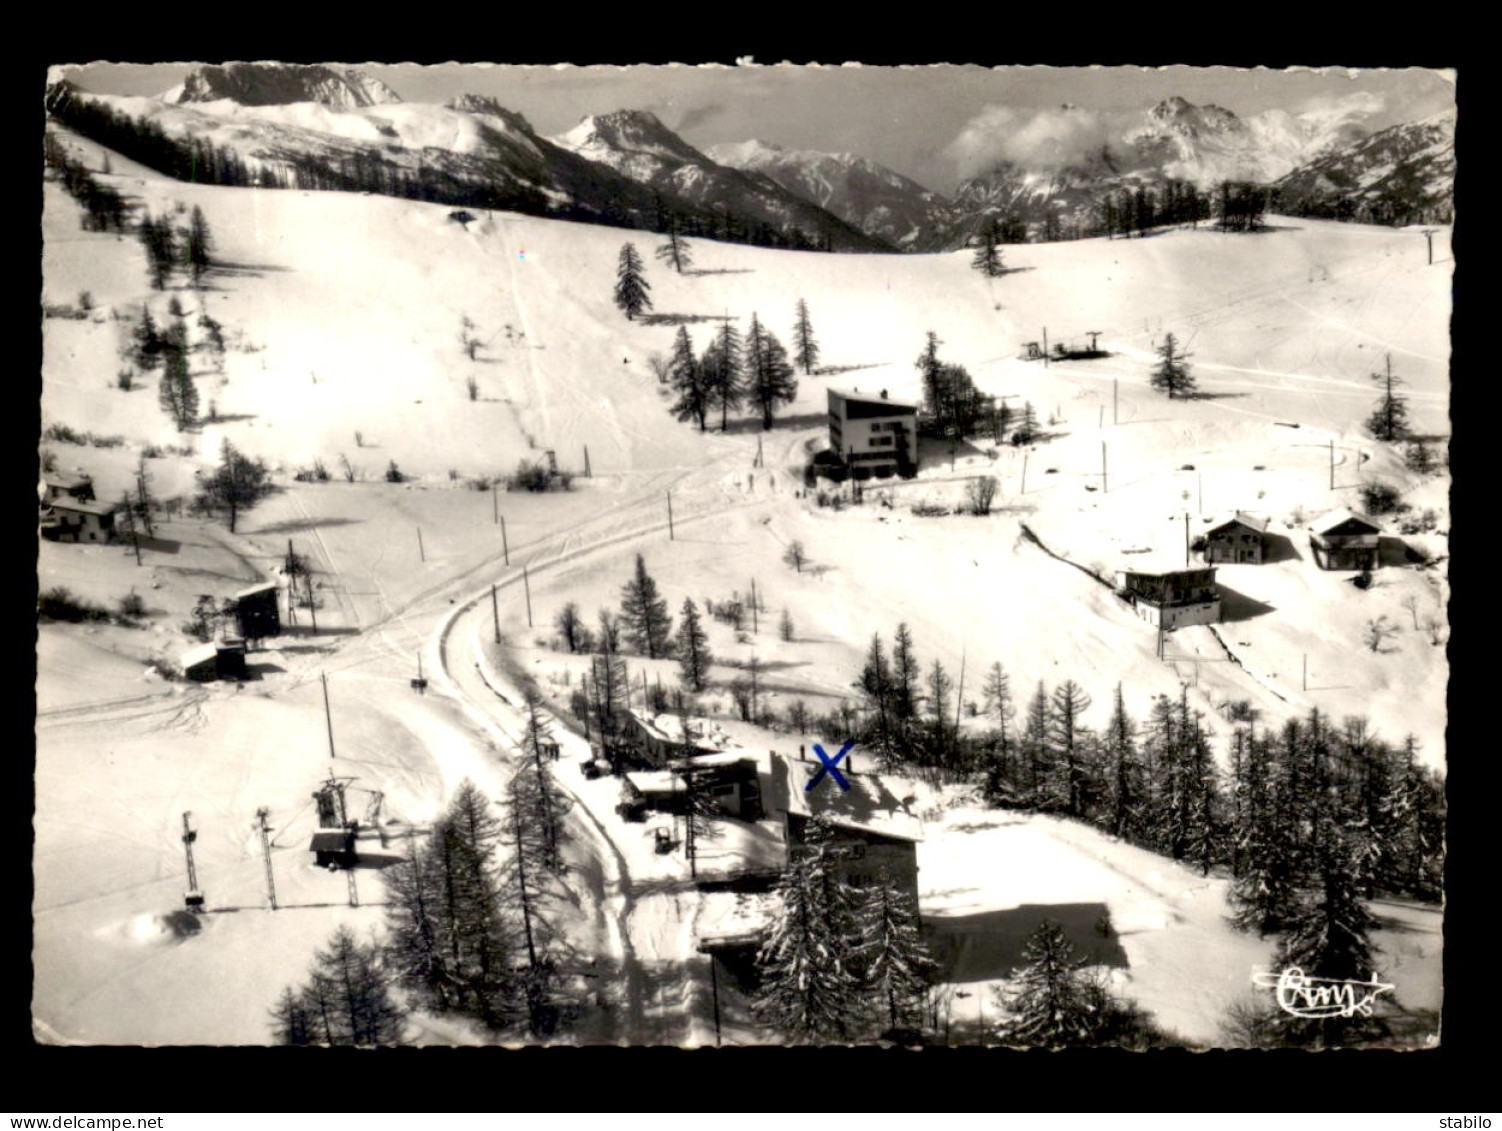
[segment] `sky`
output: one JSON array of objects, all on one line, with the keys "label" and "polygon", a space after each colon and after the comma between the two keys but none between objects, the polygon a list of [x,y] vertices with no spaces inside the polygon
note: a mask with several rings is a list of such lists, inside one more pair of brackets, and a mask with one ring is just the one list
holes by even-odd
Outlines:
[{"label": "sky", "polygon": [[[1162,67],[796,66],[543,66],[356,63],[411,102],[440,102],[464,92],[494,96],[503,106],[520,113],[545,137],[560,134],[588,115],[628,108],[651,111],[696,148],[754,138],[786,148],[858,153],[943,194],[1020,139],[1084,141],[1175,94],[1195,104],[1213,103],[1244,117],[1275,110],[1337,118],[1374,130],[1443,112],[1454,107],[1454,73],[1420,69],[1303,71],[1183,66]],[[178,82],[189,67],[183,64],[93,64],[64,71],[82,87],[99,93],[156,95]]]}]

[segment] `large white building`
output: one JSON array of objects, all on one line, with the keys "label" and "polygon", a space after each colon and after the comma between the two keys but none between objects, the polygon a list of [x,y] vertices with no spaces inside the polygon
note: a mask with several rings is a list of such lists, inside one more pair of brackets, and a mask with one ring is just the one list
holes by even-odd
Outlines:
[{"label": "large white building", "polygon": [[917,468],[917,406],[914,402],[890,398],[886,391],[864,394],[857,390],[847,392],[828,389],[830,447],[856,478],[912,472]]}]

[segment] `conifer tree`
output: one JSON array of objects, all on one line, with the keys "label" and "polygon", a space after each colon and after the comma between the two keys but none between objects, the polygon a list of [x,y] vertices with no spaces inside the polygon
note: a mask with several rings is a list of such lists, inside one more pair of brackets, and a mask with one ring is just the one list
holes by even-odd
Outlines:
[{"label": "conifer tree", "polygon": [[623,588],[621,611],[621,621],[627,638],[638,652],[654,659],[668,655],[671,646],[672,626],[665,599],[659,597],[655,580],[647,573],[643,556],[637,554],[635,575]]},{"label": "conifer tree", "polygon": [[652,303],[648,293],[650,287],[643,275],[643,266],[634,245],[628,242],[623,244],[620,251],[615,292],[615,303],[626,315],[629,320],[651,307]]},{"label": "conifer tree", "polygon": [[692,265],[692,257],[689,245],[679,234],[679,226],[676,219],[669,219],[667,241],[656,249],[655,254],[658,260],[671,265],[680,276],[685,268]]},{"label": "conifer tree", "polygon": [[805,844],[790,846],[788,865],[779,884],[773,917],[756,959],[762,982],[755,1004],[759,1018],[791,1042],[806,1043],[851,1039],[860,1022],[859,982],[852,968],[853,936],[840,929],[848,925],[849,887],[836,873],[832,846],[816,818],[808,823]]},{"label": "conifer tree", "polygon": [[1121,684],[1118,682],[1112,714],[1104,735],[1104,750],[1108,779],[1110,814],[1108,826],[1113,836],[1130,840],[1136,840],[1140,834],[1140,821],[1145,789],[1141,780],[1142,774],[1135,738],[1135,725],[1125,710]]},{"label": "conifer tree", "polygon": [[686,598],[681,609],[677,641],[677,650],[680,667],[680,677],[685,686],[693,692],[703,692],[707,685],[708,670],[714,659],[708,647],[708,636],[700,619],[697,608],[691,598]]},{"label": "conifer tree", "polygon": [[416,836],[409,840],[407,857],[383,870],[380,876],[386,892],[387,951],[398,984],[413,994],[424,1009],[441,1013],[457,1004],[453,972],[449,966],[445,943],[451,925],[442,916],[443,877],[432,867],[432,858],[419,848]]},{"label": "conifer tree", "polygon": [[159,401],[179,431],[187,430],[198,422],[199,394],[189,372],[185,328],[179,319],[159,341],[160,354],[163,361],[163,373],[159,383]]},{"label": "conifer tree", "polygon": [[541,701],[537,693],[529,691],[525,699],[526,719],[516,776],[521,779],[511,797],[523,807],[522,820],[536,830],[539,863],[550,872],[560,873],[565,869],[560,850],[568,837],[563,820],[572,806],[572,799],[557,786],[551,771],[553,738],[549,724],[540,711]]},{"label": "conifer tree", "polygon": [[820,351],[812,326],[806,301],[800,298],[797,304],[794,331],[794,361],[805,375],[810,374],[817,365]]},{"label": "conifer tree", "polygon": [[143,310],[141,321],[136,326],[132,335],[131,359],[138,368],[149,371],[160,365],[163,340],[148,305]]},{"label": "conifer tree", "polygon": [[953,680],[947,673],[940,660],[936,657],[927,675],[928,711],[930,718],[930,731],[927,745],[931,753],[930,764],[936,767],[949,764],[952,746],[952,738],[946,716],[948,699],[953,689]]},{"label": "conifer tree", "polygon": [[275,1035],[281,1043],[373,1046],[398,1044],[401,1040],[406,1018],[405,1010],[391,997],[389,976],[383,968],[377,948],[360,944],[348,926],[340,926],[325,947],[316,953],[309,984],[298,994],[288,988],[272,1012]]},{"label": "conifer tree", "polygon": [[1048,811],[1059,808],[1063,801],[1056,788],[1053,752],[1049,741],[1050,719],[1049,697],[1044,682],[1040,680],[1036,692],[1029,702],[1019,746],[1022,759],[1026,769],[1026,786],[1025,795],[1032,806]]},{"label": "conifer tree", "polygon": [[1405,439],[1409,434],[1406,400],[1395,390],[1403,382],[1392,374],[1390,353],[1387,358],[1385,373],[1372,374],[1372,379],[1382,387],[1383,392],[1375,410],[1366,423],[1367,430],[1374,438],[1388,442],[1395,442]]},{"label": "conifer tree", "polygon": [[919,676],[919,665],[914,649],[911,633],[906,623],[900,623],[896,631],[893,651],[891,685],[891,708],[896,719],[901,723],[915,718],[917,711],[917,688]]},{"label": "conifer tree", "polygon": [[987,761],[983,792],[989,804],[996,805],[1013,799],[1015,791],[1012,777],[1014,770],[1012,754],[1015,743],[1011,731],[1012,721],[1017,713],[1010,692],[1010,678],[999,661],[989,668],[982,688],[985,711],[996,725],[994,745]]},{"label": "conifer tree", "polygon": [[872,642],[857,685],[864,695],[873,720],[873,727],[867,741],[881,763],[883,769],[894,770],[899,766],[901,750],[893,732],[893,690],[892,675],[879,633],[873,635]]},{"label": "conifer tree", "polygon": [[921,937],[919,913],[914,899],[885,875],[859,891],[855,915],[857,939],[851,962],[866,993],[871,997],[871,1008],[883,1029],[893,1029],[911,1024],[921,1010],[921,997],[937,967]]},{"label": "conifer tree", "polygon": [[1234,912],[1232,922],[1241,930],[1264,934],[1282,930],[1294,914],[1297,898],[1295,867],[1298,857],[1290,815],[1280,803],[1283,796],[1278,777],[1286,771],[1274,760],[1274,744],[1268,736],[1244,735],[1233,736],[1234,789],[1239,819],[1235,831],[1236,876],[1229,895]]},{"label": "conifer tree", "polygon": [[1003,256],[999,248],[1000,236],[998,223],[993,217],[979,237],[979,242],[971,265],[989,279],[1004,274]]},{"label": "conifer tree", "polygon": [[746,346],[746,374],[750,399],[761,409],[764,430],[771,430],[776,405],[790,403],[796,398],[797,382],[783,346],[759,321],[754,312]]},{"label": "conifer tree", "polygon": [[1086,804],[1094,792],[1094,784],[1085,757],[1079,719],[1091,704],[1091,698],[1072,680],[1066,680],[1055,688],[1051,697],[1049,735],[1059,762],[1058,768],[1062,776],[1058,789],[1064,801],[1064,811],[1068,816],[1081,817],[1086,814]]},{"label": "conifer tree", "polygon": [[1082,973],[1084,962],[1075,958],[1075,951],[1059,923],[1046,919],[1031,935],[1024,949],[1025,965],[1013,975],[1013,990],[1001,998],[1008,1015],[997,1033],[1006,1044],[1033,1047],[1053,1047],[1087,1045],[1095,1042],[1101,1029],[1108,1000],[1101,986]]},{"label": "conifer tree", "polygon": [[741,406],[746,395],[741,338],[733,323],[727,319],[706,351],[700,363],[711,406],[720,408],[722,418],[722,432],[728,429],[728,412]]},{"label": "conifer tree", "polygon": [[246,456],[235,449],[229,440],[225,439],[219,464],[211,474],[198,473],[199,490],[198,501],[208,509],[227,511],[229,531],[235,533],[238,512],[248,510],[273,490],[268,470],[262,461]]},{"label": "conifer tree", "polygon": [[184,240],[183,253],[186,266],[193,285],[198,287],[211,265],[211,254],[213,250],[213,240],[207,223],[200,207],[195,205],[191,211],[190,224]]},{"label": "conifer tree", "polygon": [[553,855],[548,846],[545,830],[539,820],[530,773],[517,773],[506,786],[498,837],[501,865],[499,871],[502,900],[513,916],[513,943],[526,965],[519,973],[521,1000],[529,1030],[534,1036],[550,1034],[556,1022],[557,965],[554,951],[556,935],[549,906],[559,895],[548,864]]},{"label": "conifer tree", "polygon": [[696,420],[702,433],[706,428],[707,414],[711,404],[712,393],[706,371],[694,353],[692,342],[686,327],[680,326],[675,340],[674,351],[668,367],[668,384],[677,397],[672,407],[677,419],[684,422]]},{"label": "conifer tree", "polygon": [[148,212],[141,218],[139,233],[147,258],[148,277],[153,290],[164,290],[177,260],[175,241],[170,221],[166,217],[154,218]]},{"label": "conifer tree", "polygon": [[[1377,924],[1358,894],[1359,881],[1350,838],[1326,816],[1328,826],[1319,840],[1313,890],[1298,905],[1279,950],[1277,963],[1278,969],[1298,968],[1307,977],[1341,980],[1375,980],[1377,950],[1370,937]],[[1279,1018],[1286,1033],[1300,1043],[1315,1042],[1328,1047],[1378,1033],[1382,1025],[1357,1015],[1350,1017],[1305,1018],[1289,1016]]]},{"label": "conifer tree", "polygon": [[511,1012],[515,988],[511,962],[514,952],[504,914],[504,892],[497,858],[502,842],[502,826],[492,806],[474,784],[466,779],[458,788],[445,814],[434,826],[430,856],[440,878],[449,970],[462,1008],[493,1028],[503,1025]]},{"label": "conifer tree", "polygon": [[1190,355],[1179,350],[1176,337],[1170,332],[1156,351],[1160,361],[1149,382],[1153,388],[1166,391],[1170,399],[1182,398],[1194,392],[1196,385],[1186,360]]}]

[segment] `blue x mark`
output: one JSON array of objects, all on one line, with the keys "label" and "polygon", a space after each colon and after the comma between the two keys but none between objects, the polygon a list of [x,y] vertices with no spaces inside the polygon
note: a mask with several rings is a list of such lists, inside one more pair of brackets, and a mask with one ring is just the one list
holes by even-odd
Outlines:
[{"label": "blue x mark", "polygon": [[831,760],[820,744],[813,744],[813,749],[823,764],[816,774],[805,787],[805,792],[810,792],[827,775],[837,782],[843,791],[849,792],[851,787],[837,767],[839,762],[843,759],[853,746],[854,742],[846,742]]}]

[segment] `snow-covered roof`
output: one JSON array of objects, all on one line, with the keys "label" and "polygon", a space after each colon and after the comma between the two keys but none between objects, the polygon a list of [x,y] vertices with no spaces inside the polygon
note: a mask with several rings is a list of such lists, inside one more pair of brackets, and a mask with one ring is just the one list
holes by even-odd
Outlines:
[{"label": "snow-covered roof", "polygon": [[179,662],[182,669],[187,670],[207,661],[217,661],[219,645],[213,642],[209,642],[189,649],[180,654]]},{"label": "snow-covered roof", "polygon": [[61,497],[52,500],[46,505],[56,511],[63,511],[90,514],[101,517],[113,515],[119,504],[82,501],[68,497]]},{"label": "snow-covered roof", "polygon": [[1376,531],[1380,531],[1380,525],[1368,516],[1344,507],[1342,507],[1328,513],[1312,521],[1309,525],[1310,530],[1318,534],[1324,534],[1347,521],[1353,519],[1369,526]]},{"label": "snow-covered roof", "polygon": [[852,386],[847,388],[831,387],[829,391],[845,399],[879,405],[889,405],[914,410],[919,407],[921,399],[894,393],[890,388],[862,389]]},{"label": "snow-covered roof", "polygon": [[266,582],[260,584],[254,585],[236,592],[234,596],[237,600],[263,593],[269,590],[274,591],[278,590],[278,585],[274,582]]},{"label": "snow-covered roof", "polygon": [[[629,713],[637,724],[659,741],[674,744],[684,744],[684,728],[677,713],[668,712],[652,715],[633,708]],[[687,742],[691,745],[702,748],[720,750],[729,745],[729,739],[711,720],[687,716]]]},{"label": "snow-covered roof", "polygon": [[1266,533],[1269,521],[1265,518],[1260,518],[1238,511],[1231,517],[1226,519],[1211,527],[1206,533],[1213,534],[1233,524],[1241,524],[1259,533]]},{"label": "snow-covered roof", "polygon": [[681,791],[682,787],[676,775],[668,771],[632,771],[624,775],[626,781],[642,795],[651,794],[671,793]]},{"label": "snow-covered roof", "polygon": [[922,823],[910,810],[911,798],[898,798],[879,776],[865,771],[849,771],[843,760],[837,768],[851,788],[845,792],[829,774],[810,792],[806,786],[824,765],[818,759],[804,760],[775,753],[772,757],[773,779],[768,799],[770,808],[781,808],[791,814],[806,817],[818,816],[836,826],[911,841],[922,841]]},{"label": "snow-covered roof", "polygon": [[776,905],[776,894],[771,892],[737,892],[729,890],[702,891],[699,896],[699,910],[695,920],[695,935],[701,944],[726,944],[755,941],[769,924]]},{"label": "snow-covered roof", "polygon": [[52,471],[44,474],[44,485],[69,490],[83,486],[92,486],[92,477],[83,471]]}]

